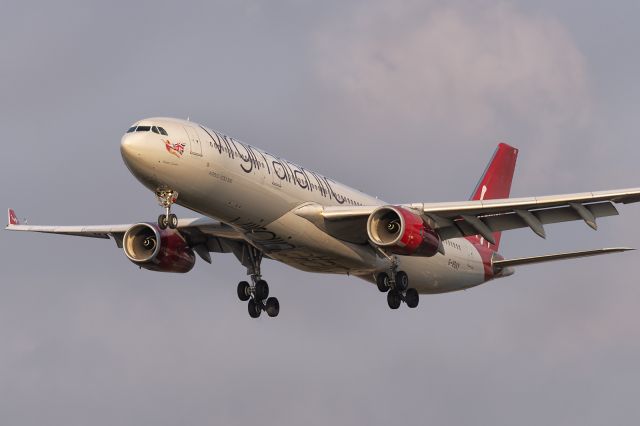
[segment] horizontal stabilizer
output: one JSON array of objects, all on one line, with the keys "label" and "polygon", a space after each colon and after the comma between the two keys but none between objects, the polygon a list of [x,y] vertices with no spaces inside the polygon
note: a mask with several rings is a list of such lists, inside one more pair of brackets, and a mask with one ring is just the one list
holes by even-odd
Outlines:
[{"label": "horizontal stabilizer", "polygon": [[553,261],[592,256],[629,251],[636,249],[622,247],[620,248],[605,248],[601,249],[584,251],[555,254],[503,260],[494,260],[492,264],[495,269],[502,269],[508,267],[518,266]]}]

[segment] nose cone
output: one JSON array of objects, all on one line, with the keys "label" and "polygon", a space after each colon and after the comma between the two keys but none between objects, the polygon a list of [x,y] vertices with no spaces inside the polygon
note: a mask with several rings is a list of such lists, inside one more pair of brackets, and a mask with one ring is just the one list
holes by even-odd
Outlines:
[{"label": "nose cone", "polygon": [[139,179],[147,178],[153,174],[154,168],[151,159],[152,154],[147,140],[145,140],[144,135],[133,133],[127,133],[122,137],[120,149],[123,160],[128,169]]},{"label": "nose cone", "polygon": [[135,155],[135,144],[132,139],[130,134],[125,134],[121,140],[121,154],[126,163],[127,160]]}]

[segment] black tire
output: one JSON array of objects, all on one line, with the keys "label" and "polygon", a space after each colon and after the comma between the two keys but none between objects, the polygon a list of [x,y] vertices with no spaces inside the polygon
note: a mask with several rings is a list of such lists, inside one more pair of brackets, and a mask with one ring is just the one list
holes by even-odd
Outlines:
[{"label": "black tire", "polygon": [[389,283],[389,278],[387,274],[385,273],[379,273],[376,277],[376,284],[379,291],[384,293],[385,292],[389,291],[390,288]]},{"label": "black tire", "polygon": [[249,283],[245,281],[240,281],[237,287],[237,292],[238,298],[242,301],[246,301],[250,299],[250,293],[249,291],[250,287]]},{"label": "black tire", "polygon": [[408,275],[403,271],[398,271],[395,276],[395,285],[397,290],[401,292],[406,290],[409,286],[409,282]]},{"label": "black tire", "polygon": [[412,288],[410,288],[406,290],[405,298],[405,302],[409,308],[415,308],[418,306],[419,302],[419,295],[416,289]]},{"label": "black tire", "polygon": [[271,297],[267,299],[266,304],[266,310],[267,314],[271,317],[275,317],[279,314],[279,310],[280,308],[278,299],[274,297]]},{"label": "black tire", "polygon": [[163,230],[167,228],[168,223],[167,220],[166,215],[162,214],[158,216],[158,224],[159,228]]},{"label": "black tire", "polygon": [[261,313],[261,309],[260,307],[254,299],[250,299],[248,303],[248,312],[251,318],[257,318],[259,317]]},{"label": "black tire", "polygon": [[267,282],[263,280],[259,280],[256,282],[255,289],[255,298],[260,301],[267,299],[269,294],[269,288]]},{"label": "black tire", "polygon": [[170,214],[168,218],[168,224],[169,228],[174,229],[176,229],[178,224],[178,219],[176,214]]},{"label": "black tire", "polygon": [[396,290],[392,290],[388,292],[387,296],[387,300],[388,304],[391,309],[398,309],[400,306],[402,300],[400,295]]}]

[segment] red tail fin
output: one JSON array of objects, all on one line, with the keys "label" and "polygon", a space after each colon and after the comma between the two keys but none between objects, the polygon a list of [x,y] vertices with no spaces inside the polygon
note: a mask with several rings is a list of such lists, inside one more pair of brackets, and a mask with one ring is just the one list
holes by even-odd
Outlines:
[{"label": "red tail fin", "polygon": [[18,220],[16,215],[13,209],[8,209],[8,221],[9,225],[17,225],[19,224],[19,220]]},{"label": "red tail fin", "polygon": [[[504,143],[500,143],[480,180],[472,193],[471,200],[484,200],[504,198],[508,198],[510,193],[511,186],[517,158],[518,150]],[[495,232],[494,237],[496,244],[495,246],[491,245],[490,248],[497,250],[500,242],[501,232]]]}]

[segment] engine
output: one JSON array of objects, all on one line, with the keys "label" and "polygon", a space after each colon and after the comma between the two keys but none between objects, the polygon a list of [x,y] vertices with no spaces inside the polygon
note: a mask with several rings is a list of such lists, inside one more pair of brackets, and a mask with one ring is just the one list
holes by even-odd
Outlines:
[{"label": "engine", "polygon": [[441,244],[439,235],[423,221],[422,217],[408,209],[398,206],[383,206],[375,210],[369,217],[367,223],[367,230],[369,238],[376,245],[394,254],[405,255],[413,255],[430,257],[436,254]]},{"label": "engine", "polygon": [[173,229],[160,230],[155,224],[139,223],[128,229],[123,238],[123,246],[125,254],[132,262],[141,267],[152,271],[185,273],[191,270],[195,263],[195,255],[181,234]]}]

